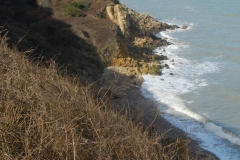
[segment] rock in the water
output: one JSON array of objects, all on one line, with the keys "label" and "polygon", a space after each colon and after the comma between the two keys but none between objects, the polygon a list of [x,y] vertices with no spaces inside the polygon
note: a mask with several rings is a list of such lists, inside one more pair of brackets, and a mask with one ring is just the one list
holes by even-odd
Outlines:
[{"label": "rock in the water", "polygon": [[152,58],[154,60],[167,60],[167,56],[161,55],[153,55]]},{"label": "rock in the water", "polygon": [[173,25],[168,28],[171,30],[172,30],[180,28],[180,27],[176,25]]},{"label": "rock in the water", "polygon": [[168,69],[170,68],[168,64],[163,65]]},{"label": "rock in the water", "polygon": [[180,28],[185,29],[189,28],[188,27],[187,25],[184,25]]}]

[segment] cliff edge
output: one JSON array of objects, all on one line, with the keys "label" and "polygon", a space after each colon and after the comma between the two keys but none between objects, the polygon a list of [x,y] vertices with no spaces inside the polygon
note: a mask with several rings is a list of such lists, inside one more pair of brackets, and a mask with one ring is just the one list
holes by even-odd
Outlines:
[{"label": "cliff edge", "polygon": [[[0,143],[0,152],[8,153],[10,157],[23,156],[32,158],[36,155],[45,159],[56,156],[60,159],[74,159],[77,153],[79,157],[85,156],[91,159],[108,159],[111,152],[111,159],[156,159],[160,157],[168,159],[184,159],[195,156],[199,159],[218,159],[211,154],[202,150],[195,141],[188,146],[187,136],[180,130],[175,128],[162,118],[154,103],[142,96],[138,88],[142,81],[141,74],[154,74],[159,75],[162,66],[161,61],[168,57],[155,55],[151,52],[155,47],[166,46],[171,44],[163,39],[156,37],[155,33],[169,29],[175,29],[179,27],[154,20],[150,15],[138,13],[121,4],[116,0],[78,0],[74,1],[62,0],[53,0],[49,1],[43,0],[0,0],[1,52],[1,82],[0,95],[2,101],[0,114],[6,119],[0,121],[7,125],[1,125],[0,136],[4,137],[4,143]],[[167,130],[171,130],[171,134],[164,134],[165,138],[157,136],[160,132],[162,136]],[[137,134],[143,135],[144,138],[134,138]],[[14,108],[7,110],[5,104]],[[6,30],[10,31],[6,37]],[[8,123],[7,118],[13,123]],[[60,132],[63,136],[57,136]],[[16,143],[19,145],[7,145]],[[13,156],[11,151],[15,151]]]}]

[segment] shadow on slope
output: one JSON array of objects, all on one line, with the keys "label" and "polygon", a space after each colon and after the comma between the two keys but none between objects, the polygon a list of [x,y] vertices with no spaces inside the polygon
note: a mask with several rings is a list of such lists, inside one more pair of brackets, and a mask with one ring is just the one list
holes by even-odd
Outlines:
[{"label": "shadow on slope", "polygon": [[85,31],[80,29],[77,30],[72,26],[62,21],[53,18],[53,9],[49,8],[45,8],[38,6],[35,0],[24,1],[22,2],[19,0],[13,0],[9,2],[8,0],[9,4],[0,4],[0,26],[3,26],[11,32],[9,32],[10,40],[11,44],[16,44],[21,38],[21,42],[18,44],[19,50],[24,51],[30,48],[34,48],[34,52],[29,56],[32,58],[38,57],[43,57],[43,60],[48,60],[53,59],[57,62],[58,66],[64,67],[68,66],[67,69],[69,74],[78,75],[81,77],[85,77],[94,80],[98,79],[98,74],[103,70],[103,65],[100,60],[96,52],[96,48],[92,44],[89,38],[89,34]]}]

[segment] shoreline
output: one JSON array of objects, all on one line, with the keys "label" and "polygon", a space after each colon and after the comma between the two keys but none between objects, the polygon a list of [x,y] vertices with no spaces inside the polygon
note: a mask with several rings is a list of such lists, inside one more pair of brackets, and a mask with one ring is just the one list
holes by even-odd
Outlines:
[{"label": "shoreline", "polygon": [[[146,82],[144,86],[146,93],[143,95],[152,95],[149,97],[155,99],[160,105],[160,110],[165,111],[165,107],[161,107],[162,104],[168,106],[167,108],[173,108],[174,111],[166,112],[168,113],[163,117],[175,126],[185,131],[185,133],[190,135],[192,139],[199,141],[199,144],[206,150],[216,155],[221,159],[239,159],[239,147],[237,137],[227,129],[211,120],[211,119],[204,116],[189,107],[181,96],[187,93],[191,93],[200,87],[193,89],[188,89],[184,90],[181,86],[183,84],[191,83],[191,79],[187,78],[187,74],[193,75],[191,71],[186,73],[185,67],[187,68],[191,61],[186,57],[182,56],[178,56],[178,53],[185,51],[180,48],[182,44],[179,40],[175,40],[174,34],[170,34],[176,31],[167,31],[160,35],[164,37],[166,36],[168,40],[170,40],[177,49],[177,52],[171,47],[160,47],[156,53],[164,53],[160,51],[166,50],[165,54],[170,60],[166,62],[170,67],[172,63],[171,59],[175,60],[173,65],[175,66],[168,69],[164,69],[166,76],[162,76],[162,81],[160,81],[160,78],[154,78],[151,76],[143,76],[146,78]],[[175,111],[179,112],[180,114],[184,114],[191,118],[189,119],[184,116],[175,115],[174,112]],[[204,80],[200,84],[207,84],[202,86],[209,85]],[[161,87],[157,87],[156,83],[161,83]],[[174,73],[175,76],[169,76],[169,73]],[[197,66],[199,64],[206,63],[205,62],[197,62]],[[163,91],[163,93],[167,93],[167,97],[166,95],[157,91]],[[192,69],[197,73],[195,68],[195,64]],[[181,74],[177,72],[182,70]],[[180,63],[182,65],[176,65]],[[197,76],[195,80],[198,78]],[[165,84],[167,83],[171,85]]]},{"label": "shoreline", "polygon": [[[110,106],[118,111],[123,112],[134,121],[139,122],[146,127],[152,125],[151,129],[155,130],[161,134],[167,134],[166,143],[169,143],[182,138],[185,142],[190,140],[187,133],[176,127],[160,115],[155,102],[143,96],[139,87],[135,87],[141,85],[143,81],[142,74],[152,74],[148,71],[151,70],[147,64],[154,62],[167,59],[166,55],[161,57],[153,58],[155,54],[152,54],[153,48],[167,46],[171,44],[167,40],[157,37],[152,38],[154,33],[158,33],[168,29],[173,30],[181,27],[175,25],[171,25],[156,20],[148,14],[142,13],[141,14],[121,4],[107,6],[106,11],[109,19],[119,26],[119,30],[123,35],[125,40],[127,40],[124,45],[128,46],[127,53],[128,58],[115,58],[111,66],[116,66],[114,67],[106,67],[101,81],[101,85],[104,89],[104,91],[111,91],[109,96],[115,97],[110,100]],[[189,149],[192,155],[193,155],[199,159],[206,159],[206,157],[213,159],[219,159],[216,155],[211,152],[201,148],[196,140],[191,139],[189,143]],[[158,71],[161,67],[165,67],[160,61]],[[134,52],[137,51],[139,55],[135,58]],[[133,48],[129,48],[129,44],[131,47],[131,43],[135,44]],[[159,75],[160,73],[156,71],[155,75]],[[186,29],[186,26],[182,26],[182,29]],[[151,48],[151,51],[147,49],[144,47]],[[121,51],[123,47],[116,51]],[[123,57],[127,56],[120,54]],[[147,54],[143,53],[147,51]]]},{"label": "shoreline", "polygon": [[[57,62],[60,66],[64,64],[71,64],[69,68],[69,73],[86,75],[93,80],[98,79],[97,75],[105,64],[107,66],[114,65],[120,67],[127,67],[128,71],[118,77],[114,74],[112,79],[108,80],[116,86],[111,89],[114,97],[110,100],[110,104],[124,114],[127,112],[128,116],[135,122],[139,122],[143,126],[147,128],[151,125],[151,130],[160,132],[168,136],[163,143],[168,144],[180,137],[183,139],[189,140],[188,136],[182,131],[171,124],[160,115],[155,103],[151,100],[146,98],[142,95],[140,89],[135,85],[140,85],[142,81],[141,74],[156,73],[156,69],[147,63],[153,63],[168,58],[165,56],[153,56],[151,53],[152,48],[170,45],[167,41],[153,36],[154,33],[168,29],[176,29],[176,26],[157,21],[148,14],[140,14],[122,5],[116,3],[109,0],[103,3],[99,1],[94,4],[89,11],[86,11],[86,17],[67,17],[58,10],[53,10],[51,15],[46,9],[47,16],[40,16],[37,20],[30,23],[29,20],[39,13],[44,13],[43,8],[34,8],[37,6],[31,6],[31,11],[38,11],[34,14],[23,12],[24,18],[16,22],[14,20],[18,19],[18,12],[13,10],[16,13],[14,17],[4,17],[10,20],[10,25],[15,26],[22,24],[23,28],[21,31],[31,30],[30,35],[25,37],[26,43],[21,45],[25,47],[34,44],[26,42],[31,40],[31,35],[38,35],[41,37],[48,37],[42,45],[40,42],[39,49],[34,54],[38,55],[42,54],[48,58],[57,53],[61,53]],[[201,152],[197,154],[201,156],[208,155],[207,152],[202,152],[197,146],[192,139],[189,143],[192,147],[191,152]],[[56,39],[64,39],[68,37],[69,44],[65,46],[63,41],[56,41]],[[68,55],[69,47],[71,50],[72,56]],[[46,49],[44,43],[49,44]],[[121,76],[125,82],[121,83]],[[86,55],[80,54],[83,50]],[[53,25],[49,27],[46,22]],[[34,43],[39,44],[37,39]],[[58,48],[55,45],[63,46]],[[37,29],[42,27],[42,29]]]},{"label": "shoreline", "polygon": [[142,95],[142,91],[140,89],[141,86],[136,86],[131,78],[125,75],[124,70],[126,69],[119,67],[106,67],[103,76],[102,87],[109,87],[108,82],[113,80],[117,75],[118,80],[115,86],[111,86],[111,90],[114,90],[113,95],[114,93],[115,97],[110,99],[110,106],[115,110],[123,114],[127,114],[128,117],[134,122],[141,125],[145,128],[150,128],[150,130],[159,133],[163,137],[161,141],[162,144],[168,145],[179,140],[186,144],[188,147],[190,155],[195,158],[200,159],[220,159],[216,155],[211,152],[200,147],[197,140],[191,139],[186,132],[176,127],[164,118],[161,116],[162,112],[158,110],[156,102],[154,100],[147,98]]},{"label": "shoreline", "polygon": [[[15,16],[9,16],[6,11],[3,15],[9,22],[6,28],[12,28],[19,25],[23,26],[17,34],[13,34],[9,37],[15,38],[26,32],[30,31],[21,45],[22,49],[32,47],[39,43],[39,39],[34,39],[37,37],[42,37],[44,41],[38,45],[38,50],[33,51],[35,56],[40,55],[47,59],[51,59],[53,55],[60,54],[56,61],[59,66],[69,65],[67,72],[73,75],[82,76],[92,82],[99,78],[103,68],[107,66],[116,66],[115,68],[108,67],[109,71],[106,79],[101,81],[100,86],[105,87],[103,95],[98,97],[105,97],[106,91],[110,91],[108,96],[111,97],[109,103],[114,109],[127,116],[137,125],[141,125],[146,129],[150,129],[150,134],[158,132],[164,137],[161,142],[166,146],[179,140],[184,152],[189,150],[193,156],[203,159],[207,158],[211,159],[218,158],[211,153],[200,148],[197,142],[189,138],[185,132],[175,127],[165,119],[163,118],[154,101],[143,96],[139,87],[143,81],[142,74],[159,74],[159,68],[162,67],[160,61],[168,58],[165,56],[155,56],[152,52],[153,48],[160,46],[166,46],[170,44],[164,39],[158,38],[152,34],[168,29],[175,29],[179,26],[170,25],[156,20],[148,14],[140,14],[118,3],[114,0],[108,0],[103,2],[97,1],[92,4],[84,17],[69,17],[56,8],[49,12],[48,8],[42,8],[35,6],[30,7],[31,10],[25,13],[25,10],[19,10],[12,5]],[[32,17],[31,12],[44,14],[38,19],[29,22]],[[23,19],[17,19],[22,15]],[[4,18],[1,23],[5,24]],[[64,39],[64,41],[59,41],[55,41]],[[68,53],[72,53],[70,57]],[[188,144],[189,148],[185,146]],[[64,44],[68,41],[67,45]]]}]

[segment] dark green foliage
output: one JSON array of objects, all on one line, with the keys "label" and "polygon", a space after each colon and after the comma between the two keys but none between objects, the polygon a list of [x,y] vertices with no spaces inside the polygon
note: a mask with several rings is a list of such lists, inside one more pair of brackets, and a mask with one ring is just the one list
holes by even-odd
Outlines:
[{"label": "dark green foliage", "polygon": [[68,5],[71,6],[72,6],[76,8],[80,9],[84,11],[88,9],[88,6],[86,4],[82,3],[74,2],[72,2]]},{"label": "dark green foliage", "polygon": [[84,15],[82,10],[73,6],[67,6],[65,10],[65,14],[73,17],[80,17]]},{"label": "dark green foliage", "polygon": [[86,11],[88,9],[88,5],[87,5],[83,3],[76,2],[72,2],[68,4],[68,5],[65,9],[65,14],[71,16],[76,17],[80,17],[84,16],[83,10],[84,11]]}]

